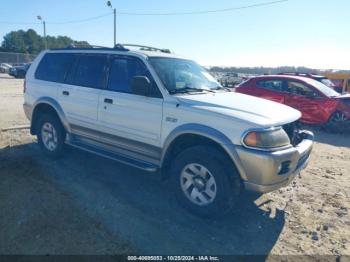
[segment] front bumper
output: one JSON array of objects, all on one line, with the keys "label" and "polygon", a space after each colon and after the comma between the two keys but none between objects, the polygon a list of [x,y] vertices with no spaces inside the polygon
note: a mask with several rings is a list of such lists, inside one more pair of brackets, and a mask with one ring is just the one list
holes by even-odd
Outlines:
[{"label": "front bumper", "polygon": [[295,147],[293,147],[279,151],[269,152],[255,150],[242,147],[236,149],[246,178],[243,182],[246,189],[262,193],[267,193],[288,185],[294,178],[297,175],[307,166],[312,149],[314,136],[312,132],[306,131],[300,131],[303,138],[302,142]]}]

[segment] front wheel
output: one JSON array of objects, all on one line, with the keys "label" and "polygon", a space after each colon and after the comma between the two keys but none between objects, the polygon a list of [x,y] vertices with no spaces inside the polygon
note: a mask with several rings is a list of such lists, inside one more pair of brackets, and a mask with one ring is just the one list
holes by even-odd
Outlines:
[{"label": "front wheel", "polygon": [[171,172],[171,178],[176,196],[182,206],[196,215],[203,217],[217,217],[226,213],[232,208],[239,196],[240,192],[240,178],[226,158],[226,156],[214,148],[209,146],[196,146],[185,150],[178,155],[172,163]]},{"label": "front wheel", "polygon": [[66,135],[63,127],[61,123],[57,117],[50,115],[44,115],[39,119],[37,135],[38,139],[38,143],[45,153],[47,155],[52,158],[56,158],[62,155]]}]

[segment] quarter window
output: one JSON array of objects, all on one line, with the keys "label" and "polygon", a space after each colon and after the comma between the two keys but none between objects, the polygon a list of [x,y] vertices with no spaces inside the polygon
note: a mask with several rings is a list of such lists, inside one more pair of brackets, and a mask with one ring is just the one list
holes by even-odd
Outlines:
[{"label": "quarter window", "polygon": [[281,80],[261,80],[263,81],[258,81],[257,84],[258,87],[274,91],[276,91],[280,92],[284,91],[283,88],[283,81]]},{"label": "quarter window", "polygon": [[35,73],[35,78],[40,80],[63,83],[66,73],[71,67],[73,63],[75,58],[73,54],[65,53],[46,53],[42,59]]}]

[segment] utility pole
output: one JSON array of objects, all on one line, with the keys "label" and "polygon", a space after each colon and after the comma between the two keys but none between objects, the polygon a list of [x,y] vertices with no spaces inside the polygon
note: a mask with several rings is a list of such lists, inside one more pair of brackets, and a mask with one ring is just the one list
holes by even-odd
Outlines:
[{"label": "utility pole", "polygon": [[46,25],[45,20],[43,20],[41,16],[37,16],[37,19],[41,21],[42,21],[43,25],[44,42],[45,48],[46,49],[48,49],[46,35]]},{"label": "utility pole", "polygon": [[113,9],[114,17],[114,47],[116,44],[116,8]]},{"label": "utility pole", "polygon": [[113,7],[111,1],[107,1],[107,6],[111,8],[112,9],[113,9],[114,19],[114,47],[116,44],[116,8],[113,8]]}]

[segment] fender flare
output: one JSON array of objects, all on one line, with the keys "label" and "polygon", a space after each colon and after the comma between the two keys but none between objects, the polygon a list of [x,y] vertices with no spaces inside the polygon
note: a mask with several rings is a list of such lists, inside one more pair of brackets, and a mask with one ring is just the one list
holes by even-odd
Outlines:
[{"label": "fender flare", "polygon": [[205,137],[215,142],[221,146],[224,151],[225,151],[236,167],[240,175],[243,180],[247,180],[247,177],[243,168],[243,166],[236,150],[237,145],[233,144],[229,138],[225,135],[216,129],[205,125],[197,124],[185,124],[175,128],[168,136],[163,144],[163,149],[162,151],[160,164],[163,166],[168,151],[171,147],[173,142],[180,136],[186,134],[197,135]]},{"label": "fender flare", "polygon": [[50,97],[41,97],[34,103],[33,108],[32,119],[31,117],[32,127],[33,125],[35,111],[38,106],[42,104],[46,104],[52,107],[56,112],[63,126],[67,132],[71,132],[71,129],[68,121],[67,120],[66,116],[62,108],[56,100]]}]

